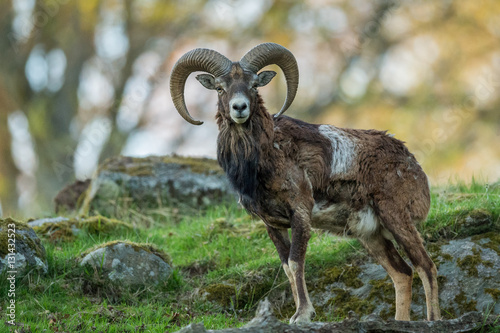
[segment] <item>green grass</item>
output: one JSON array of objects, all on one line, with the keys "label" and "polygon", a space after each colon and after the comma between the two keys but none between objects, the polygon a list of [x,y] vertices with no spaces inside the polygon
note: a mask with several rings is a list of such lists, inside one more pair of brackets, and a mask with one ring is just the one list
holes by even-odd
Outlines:
[{"label": "green grass", "polygon": [[[252,318],[259,300],[268,296],[275,301],[285,290],[289,294],[288,280],[281,268],[277,253],[261,221],[252,220],[244,211],[235,206],[227,207],[215,207],[197,216],[180,216],[160,211],[142,218],[138,212],[132,212],[133,218],[124,221],[136,225],[133,230],[121,229],[107,235],[82,232],[73,240],[51,240],[41,237],[47,251],[49,270],[47,275],[41,276],[33,272],[17,280],[16,292],[16,322],[25,328],[16,327],[19,332],[42,332],[45,328],[49,332],[172,332],[192,322],[203,322],[207,329],[217,329],[240,326]],[[117,239],[125,239],[140,243],[151,243],[170,254],[173,260],[174,272],[168,281],[158,286],[139,289],[130,289],[112,285],[79,267],[77,260],[81,253],[95,245]],[[427,240],[456,237],[461,232],[460,221],[468,214],[479,209],[489,214],[493,228],[498,231],[500,211],[500,186],[474,184],[468,186],[456,185],[432,190],[433,203],[428,220],[420,226]],[[314,277],[335,266],[349,262],[366,255],[356,240],[341,239],[323,232],[314,232],[309,244],[306,267],[306,277],[311,288]],[[0,276],[0,332],[6,331],[7,283],[5,276]],[[286,321],[294,312],[293,304],[285,302],[275,310],[278,318]],[[344,319],[336,315],[319,313],[315,320],[331,321]],[[140,224],[141,218],[148,222]]]},{"label": "green grass", "polygon": [[[500,219],[500,182],[492,184],[482,184],[477,182],[473,179],[472,183],[468,185],[461,183],[433,189],[431,198],[432,204],[427,220],[420,226],[420,230],[426,239],[434,241],[444,237],[449,239],[461,236],[467,236],[469,232],[477,232],[483,230],[470,230],[473,228],[464,228],[463,224],[468,215],[491,221],[491,231],[499,231]],[[482,227],[489,228],[486,224]]]}]

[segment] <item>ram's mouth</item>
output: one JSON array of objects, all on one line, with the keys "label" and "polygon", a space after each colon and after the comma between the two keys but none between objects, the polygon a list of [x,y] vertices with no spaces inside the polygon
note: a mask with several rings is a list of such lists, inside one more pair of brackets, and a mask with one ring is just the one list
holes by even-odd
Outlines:
[{"label": "ram's mouth", "polygon": [[246,121],[248,118],[248,116],[245,116],[241,117],[232,117],[232,118],[236,123],[241,124],[245,122],[246,122]]}]

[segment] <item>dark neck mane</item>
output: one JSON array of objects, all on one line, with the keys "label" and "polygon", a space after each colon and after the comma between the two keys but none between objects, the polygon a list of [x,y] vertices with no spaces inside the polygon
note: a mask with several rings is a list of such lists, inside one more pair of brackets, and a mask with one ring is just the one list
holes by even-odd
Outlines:
[{"label": "dark neck mane", "polygon": [[225,117],[220,103],[218,106],[218,110],[216,118],[219,129],[219,134],[217,144],[218,162],[225,172],[233,188],[239,193],[241,202],[246,209],[252,212],[256,212],[258,201],[258,188],[261,181],[272,175],[272,159],[270,155],[272,152],[274,132],[274,123],[272,117],[267,111],[260,96],[257,96],[257,103],[254,103],[254,107],[251,111],[250,119],[244,124],[235,124],[232,120]]}]

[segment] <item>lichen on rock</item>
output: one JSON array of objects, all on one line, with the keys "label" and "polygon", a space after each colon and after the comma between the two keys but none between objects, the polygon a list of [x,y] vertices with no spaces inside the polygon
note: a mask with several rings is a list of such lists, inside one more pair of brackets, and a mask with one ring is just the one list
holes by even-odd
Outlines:
[{"label": "lichen on rock", "polygon": [[[17,221],[11,218],[0,219],[0,272],[5,270],[16,271],[21,275],[33,269],[43,273],[47,273],[48,269],[45,249],[33,229],[29,227],[26,223]],[[15,247],[9,246],[9,244],[14,244]],[[13,263],[12,267],[9,266]]]},{"label": "lichen on rock", "polygon": [[111,241],[97,246],[82,253],[80,265],[84,267],[89,267],[111,282],[125,286],[131,286],[154,285],[166,281],[172,272],[172,267],[171,260],[168,254],[151,244],[140,244],[127,241]]}]

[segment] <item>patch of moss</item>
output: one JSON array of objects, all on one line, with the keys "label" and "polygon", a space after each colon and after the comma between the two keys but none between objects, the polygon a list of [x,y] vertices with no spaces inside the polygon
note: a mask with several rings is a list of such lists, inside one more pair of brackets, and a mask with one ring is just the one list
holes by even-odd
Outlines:
[{"label": "patch of moss", "polygon": [[347,265],[343,267],[335,267],[328,269],[323,273],[323,277],[319,285],[321,289],[333,283],[338,282],[344,283],[348,287],[355,288],[359,288],[363,286],[362,281],[358,277],[362,270],[358,267],[353,265]]},{"label": "patch of moss", "polygon": [[239,282],[233,279],[227,279],[220,283],[214,283],[202,289],[202,292],[207,292],[207,300],[216,302],[223,306],[230,306],[235,309],[250,309],[260,300],[270,293],[270,292],[273,287],[274,278],[277,272],[275,267],[270,268],[265,268],[259,271],[251,271],[246,273]]},{"label": "patch of moss", "polygon": [[490,294],[493,298],[495,302],[496,302],[500,301],[500,289],[490,288],[486,288],[485,291],[486,293]]},{"label": "patch of moss", "polygon": [[468,255],[463,258],[457,259],[457,264],[461,269],[466,271],[469,276],[477,277],[478,273],[477,266],[481,264],[487,267],[493,267],[493,263],[488,261],[482,260],[479,249],[475,248],[472,249],[473,255]]},{"label": "patch of moss", "polygon": [[457,317],[457,314],[455,310],[451,305],[450,307],[442,308],[441,307],[441,311],[442,319],[444,320],[453,319]]},{"label": "patch of moss", "polygon": [[371,301],[375,301],[378,299],[382,300],[388,303],[394,303],[395,299],[395,291],[394,286],[391,280],[388,277],[382,280],[372,280],[369,282],[372,288],[367,299]]},{"label": "patch of moss", "polygon": [[494,251],[499,255],[500,255],[500,233],[492,231],[484,234],[473,236],[471,239],[476,242],[483,239],[489,239],[489,241],[483,244],[480,246],[485,247],[490,249]]},{"label": "patch of moss", "polygon": [[387,321],[388,319],[396,317],[395,316],[396,312],[396,308],[395,303],[392,303],[390,307],[387,309],[383,309],[380,313],[379,315],[382,319]]},{"label": "patch of moss", "polygon": [[192,172],[205,174],[209,173],[213,173],[224,174],[223,170],[219,165],[217,161],[212,159],[206,158],[201,158],[183,157],[176,155],[169,156],[163,157],[163,163],[174,163],[189,166]]},{"label": "patch of moss", "polygon": [[[243,285],[239,292],[237,302],[237,307],[241,309],[246,308],[255,304],[259,300],[264,298],[270,291],[273,286],[273,280],[265,277],[261,277],[257,278],[251,278],[248,282]],[[269,277],[276,275],[274,274],[269,274]]]},{"label": "patch of moss", "polygon": [[263,236],[267,237],[266,227],[264,223],[259,221],[250,221],[244,224],[236,225],[230,222],[225,218],[219,218],[214,220],[214,222],[206,228],[203,237],[211,240],[216,237],[222,234],[240,238],[259,238]]},{"label": "patch of moss", "polygon": [[430,244],[426,244],[427,251],[433,253],[439,253],[441,249],[441,246],[437,243],[428,243]]},{"label": "patch of moss", "polygon": [[336,295],[328,301],[326,305],[332,305],[334,313],[343,318],[347,317],[349,311],[353,311],[357,314],[362,315],[369,314],[373,312],[375,308],[375,305],[367,299],[361,299],[355,296],[353,296],[346,290],[339,288],[334,288],[330,291]]},{"label": "patch of moss", "polygon": [[461,313],[471,312],[473,311],[477,311],[476,307],[477,305],[477,301],[473,300],[468,301],[464,291],[462,291],[454,298],[454,302],[458,305]]},{"label": "patch of moss", "polygon": [[0,257],[3,258],[8,254],[8,234],[9,224],[15,224],[16,235],[15,236],[16,242],[23,242],[27,244],[30,249],[34,250],[38,258],[44,259],[46,256],[45,250],[42,245],[39,239],[34,240],[19,233],[18,231],[28,231],[32,228],[28,224],[20,221],[15,220],[10,217],[4,219],[0,219]]},{"label": "patch of moss", "polygon": [[156,247],[155,245],[147,243],[137,243],[126,240],[116,240],[108,242],[101,244],[99,244],[81,253],[81,258],[85,257],[88,254],[98,249],[112,246],[121,243],[131,246],[135,251],[140,251],[142,250],[148,252],[157,256],[167,263],[172,267],[172,260],[170,256],[165,252]]},{"label": "patch of moss", "polygon": [[233,303],[236,296],[236,287],[231,285],[220,283],[212,284],[203,289],[207,294],[207,300],[216,302],[224,306],[229,306]]},{"label": "patch of moss", "polygon": [[442,275],[438,275],[437,277],[438,287],[440,288],[446,283],[447,279],[447,277]]},{"label": "patch of moss", "polygon": [[457,235],[462,237],[475,235],[490,230],[493,221],[491,212],[483,209],[475,209],[473,210],[460,212],[457,216],[455,222],[455,227]]},{"label": "patch of moss", "polygon": [[54,241],[68,241],[73,240],[75,235],[73,229],[81,229],[86,231],[90,234],[108,234],[115,230],[124,229],[132,229],[131,225],[127,223],[114,219],[107,218],[102,216],[93,216],[88,218],[74,218],[69,220],[56,223],[46,223],[41,226],[32,228],[39,234],[47,236]]},{"label": "patch of moss", "polygon": [[103,233],[108,233],[114,230],[119,229],[132,229],[132,226],[129,224],[119,220],[107,218],[102,216],[93,216],[80,221],[77,227],[81,227],[81,228],[86,230],[90,233],[94,234]]},{"label": "patch of moss", "polygon": [[444,253],[440,256],[446,261],[453,261],[453,256],[449,255],[451,254]]},{"label": "patch of moss", "polygon": [[0,229],[4,230],[4,228],[8,228],[8,225],[11,224],[15,224],[16,231],[17,230],[28,230],[31,228],[30,227],[27,223],[19,221],[16,220],[10,217],[8,217],[4,219],[0,219]]},{"label": "patch of moss", "polygon": [[107,160],[100,166],[100,171],[108,171],[124,173],[133,176],[154,176],[154,165],[159,163],[176,164],[188,168],[194,173],[207,174],[223,174],[223,171],[215,160],[207,158],[202,158],[184,157],[176,155],[170,156],[153,156],[142,158],[119,156],[121,157],[114,157]]}]

